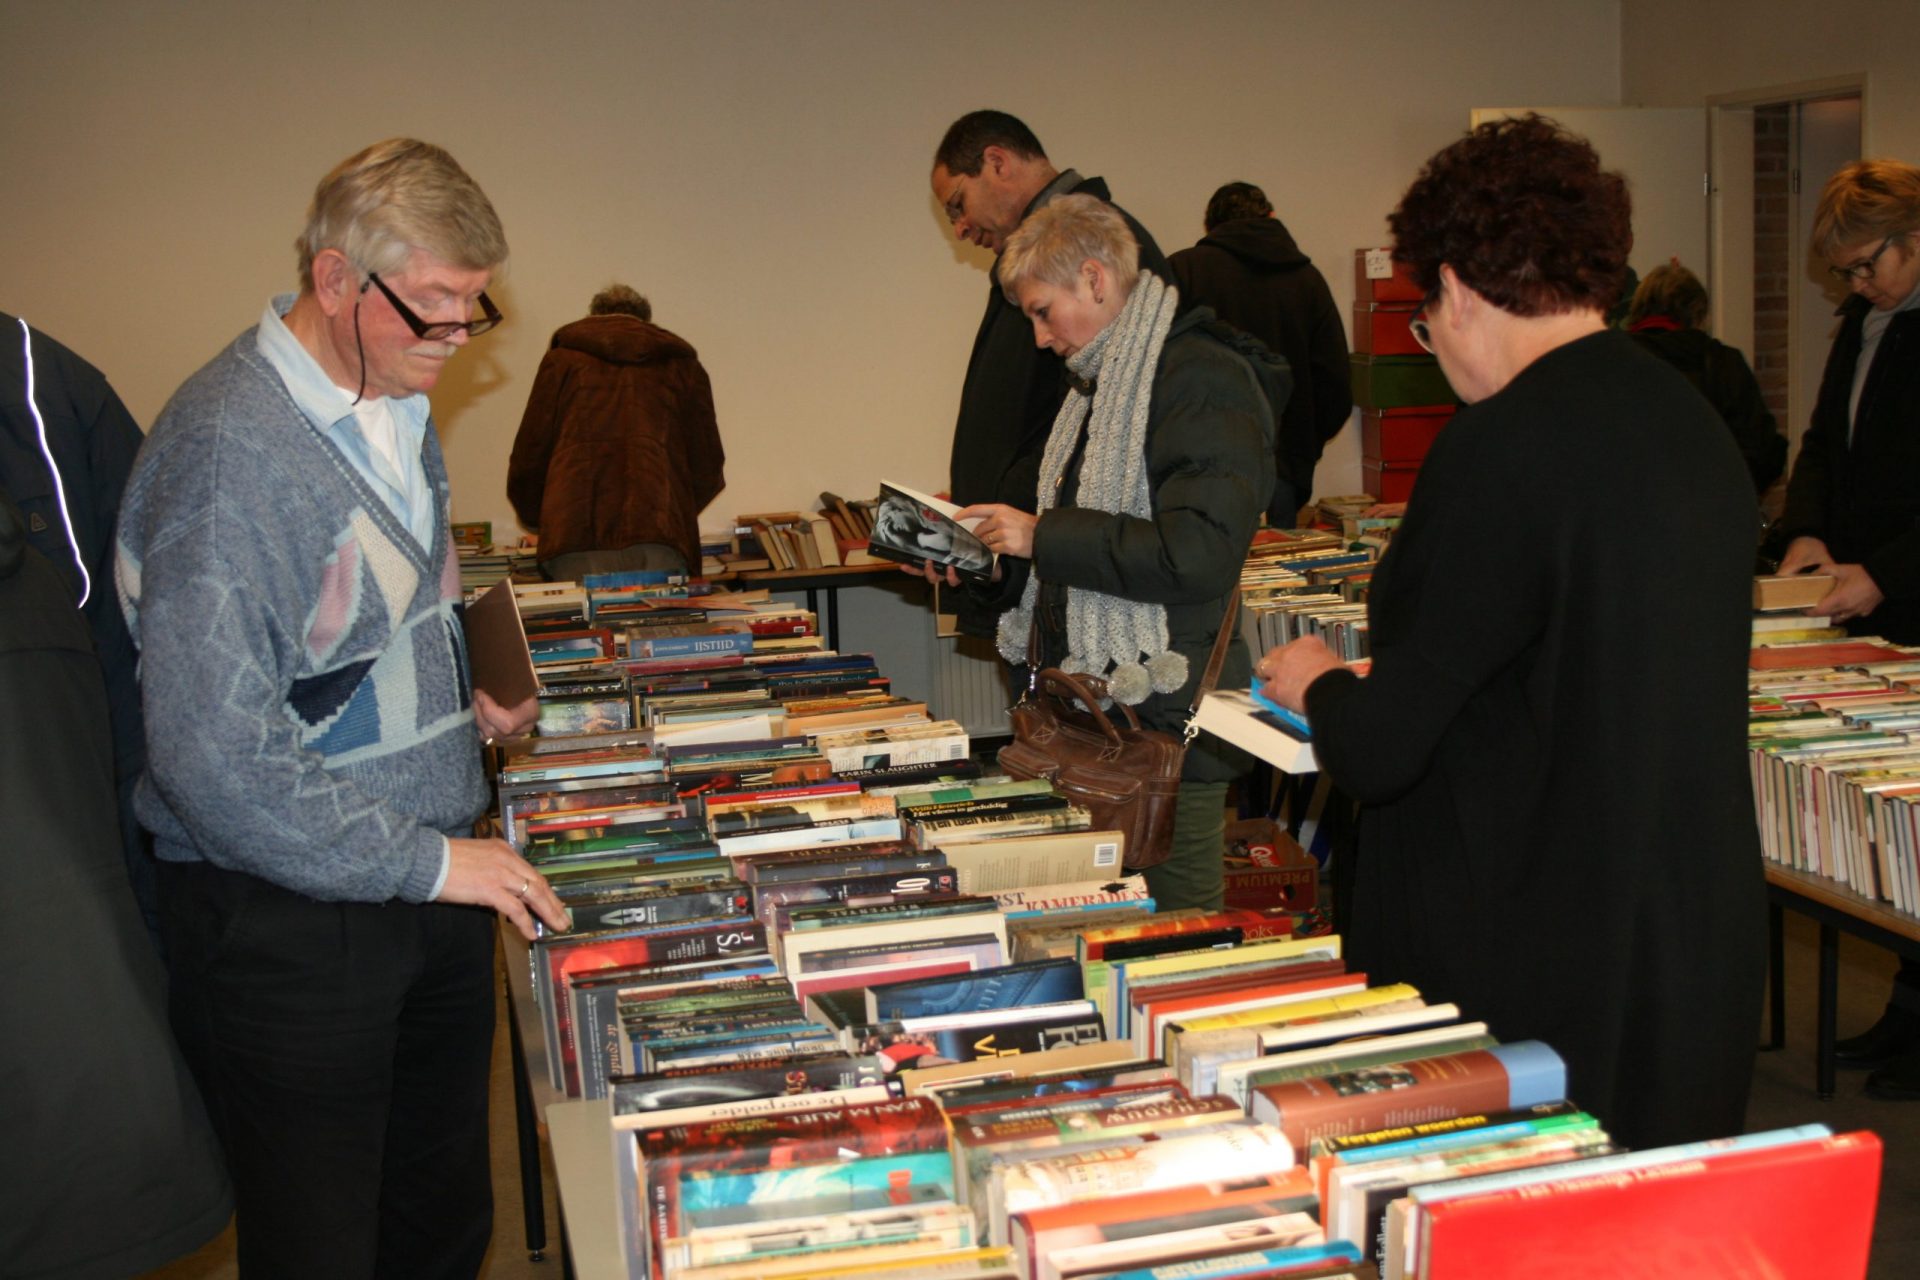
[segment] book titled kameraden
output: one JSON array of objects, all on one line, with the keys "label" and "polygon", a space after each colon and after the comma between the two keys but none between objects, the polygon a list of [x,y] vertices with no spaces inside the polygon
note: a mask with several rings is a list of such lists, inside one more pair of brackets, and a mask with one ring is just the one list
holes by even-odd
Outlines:
[{"label": "book titled kameraden", "polygon": [[870,553],[914,567],[924,563],[955,570],[961,577],[976,581],[990,581],[996,557],[972,530],[978,520],[963,522],[956,518],[959,506],[883,479],[868,542]]}]

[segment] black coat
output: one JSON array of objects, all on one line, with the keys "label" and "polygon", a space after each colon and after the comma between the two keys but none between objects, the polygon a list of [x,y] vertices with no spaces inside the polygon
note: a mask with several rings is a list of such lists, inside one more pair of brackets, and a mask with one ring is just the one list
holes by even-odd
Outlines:
[{"label": "black coat", "polygon": [[[1076,453],[1062,477],[1060,504],[1042,514],[1035,528],[1033,560],[1003,558],[1004,582],[980,594],[992,616],[1018,603],[1030,570],[1042,576],[1038,607],[1043,665],[1057,665],[1067,655],[1065,600],[1068,586],[1166,606],[1171,646],[1188,659],[1188,681],[1179,691],[1152,694],[1135,709],[1145,726],[1178,734],[1184,725],[1259,518],[1271,494],[1271,475],[1260,461],[1272,453],[1273,403],[1285,403],[1287,372],[1275,362],[1256,369],[1223,335],[1230,334],[1203,308],[1177,315],[1162,350],[1149,409],[1146,444],[1154,514],[1149,520],[1076,507],[1083,453]],[[1226,781],[1245,771],[1246,757],[1211,735],[1201,735],[1188,751],[1183,777],[1196,781]],[[1218,687],[1246,688],[1251,680],[1251,659],[1237,637],[1229,645]]]},{"label": "black coat", "polygon": [[[1325,446],[1348,421],[1352,408],[1348,346],[1342,320],[1325,279],[1277,218],[1236,219],[1215,227],[1196,246],[1171,254],[1168,267],[1187,302],[1209,306],[1225,321],[1257,337],[1285,361],[1293,374],[1293,393],[1280,420],[1275,460],[1278,477],[1290,486],[1299,504],[1311,498],[1312,474]],[[1283,527],[1292,525],[1296,511],[1268,512],[1270,522]]]},{"label": "black coat", "polygon": [[1831,349],[1811,419],[1790,479],[1780,530],[1785,537],[1821,537],[1837,563],[1862,563],[1886,598],[1871,614],[1847,624],[1856,633],[1879,635],[1902,644],[1920,643],[1920,310],[1895,313],[1878,345],[1849,441],[1848,408],[1868,304],[1856,296],[1840,309],[1844,320]]},{"label": "black coat", "polygon": [[[0,491],[13,499],[27,523],[27,542],[45,557],[67,588],[69,602],[81,601],[84,582],[67,529],[69,523],[90,583],[84,612],[103,671],[111,713],[116,777],[123,798],[129,797],[146,759],[136,675],[136,654],[119,606],[113,575],[113,537],[122,493],[144,436],[103,375],[77,354],[36,330],[32,342],[35,402],[59,476],[55,476],[41,447],[40,427],[27,403],[25,354],[20,321],[0,311]],[[130,859],[148,860],[151,856],[130,813],[122,837]]]},{"label": "black coat", "polygon": [[88,631],[54,565],[27,544],[19,512],[0,495],[0,699],[7,725],[0,737],[0,811],[5,813],[4,893],[0,893],[0,957],[5,1033],[0,1036],[1,1146],[0,1272],[49,1280],[118,1277],[144,1272],[192,1250],[223,1230],[233,1207],[225,1171],[198,1094],[168,1031],[164,975],[137,911],[121,860],[106,699]]},{"label": "black coat", "polygon": [[[1032,323],[1003,295],[997,260],[990,274],[988,300],[969,360],[956,423],[950,463],[950,497],[958,505],[998,501],[1030,511],[1034,508],[1040,454],[1065,395],[1064,363],[1056,354],[1035,345]],[[1167,278],[1167,262],[1147,229],[1116,205],[1140,244],[1140,267]],[[961,597],[960,626],[972,635],[991,635],[993,620]],[[1082,180],[1065,194],[1086,194],[1110,201],[1105,180],[1095,177]],[[1022,220],[1034,210],[1030,204]]]},{"label": "black coat", "polygon": [[1504,1041],[1537,1037],[1567,1059],[1572,1100],[1595,1113],[1618,1140],[1637,1148],[1742,1131],[1763,982],[1765,888],[1745,750],[1753,493],[1725,428],[1682,378],[1618,332],[1601,331],[1544,354],[1497,394],[1459,411],[1432,446],[1404,522],[1378,567],[1370,593],[1371,675],[1331,672],[1312,683],[1305,699],[1321,766],[1362,806],[1348,927],[1351,961],[1375,982],[1410,981],[1431,1001],[1453,1001]]},{"label": "black coat", "polygon": [[1788,445],[1766,404],[1753,371],[1742,353],[1698,329],[1637,328],[1632,335],[1649,351],[1680,371],[1707,399],[1731,431],[1749,471],[1756,494],[1763,493],[1784,471]]}]

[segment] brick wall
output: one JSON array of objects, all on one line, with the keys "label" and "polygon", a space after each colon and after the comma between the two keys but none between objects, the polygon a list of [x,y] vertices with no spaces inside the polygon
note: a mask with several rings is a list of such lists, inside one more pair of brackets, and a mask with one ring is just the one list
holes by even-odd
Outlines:
[{"label": "brick wall", "polygon": [[1788,285],[1793,258],[1790,242],[1790,144],[1791,104],[1757,107],[1754,113],[1754,370],[1769,408],[1781,424],[1788,421],[1788,362],[1789,358]]}]

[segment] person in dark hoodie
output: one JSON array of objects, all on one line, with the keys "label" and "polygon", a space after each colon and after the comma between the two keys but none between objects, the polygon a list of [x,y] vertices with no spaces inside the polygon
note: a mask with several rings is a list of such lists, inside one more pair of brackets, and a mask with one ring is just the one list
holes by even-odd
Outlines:
[{"label": "person in dark hoodie", "polygon": [[1210,306],[1222,319],[1256,337],[1290,366],[1294,390],[1280,419],[1276,451],[1276,486],[1266,514],[1270,526],[1292,527],[1298,508],[1313,497],[1313,473],[1324,447],[1346,423],[1352,410],[1346,334],[1325,278],[1298,246],[1259,186],[1235,181],[1217,189],[1204,214],[1205,236],[1196,246],[1172,254],[1168,260],[1174,281],[1189,304]]},{"label": "person in dark hoodie", "polygon": [[1764,400],[1756,378],[1744,355],[1700,329],[1708,315],[1708,295],[1702,283],[1675,258],[1665,265],[1652,269],[1637,286],[1626,318],[1628,330],[1642,346],[1682,373],[1714,407],[1731,432],[1746,463],[1757,494],[1764,493],[1784,471],[1788,446]]},{"label": "person in dark hoodie", "polygon": [[522,523],[538,532],[542,570],[550,580],[570,580],[589,574],[639,570],[685,571],[700,566],[698,514],[724,487],[724,452],[717,426],[710,381],[691,344],[653,322],[650,302],[629,286],[615,284],[594,296],[588,317],[559,328],[540,367],[510,456],[507,494]]},{"label": "person in dark hoodie", "polygon": [[[1033,343],[1031,325],[1003,293],[997,259],[990,273],[988,300],[967,366],[952,444],[949,495],[956,505],[995,502],[1032,510],[1041,451],[1067,390],[1062,359]],[[1029,216],[1063,194],[1085,194],[1111,202],[1105,180],[1054,167],[1034,133],[1018,119],[999,110],[970,111],[951,125],[937,148],[931,173],[931,187],[958,239],[1001,254],[1009,237]],[[1141,268],[1168,279],[1166,258],[1140,222],[1115,206],[1137,242]],[[997,619],[963,594],[958,599],[958,625],[965,634],[992,638]]]}]

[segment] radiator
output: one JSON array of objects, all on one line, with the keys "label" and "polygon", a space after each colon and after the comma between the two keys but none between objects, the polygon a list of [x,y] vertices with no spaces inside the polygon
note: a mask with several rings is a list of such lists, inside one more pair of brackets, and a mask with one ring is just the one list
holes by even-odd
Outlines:
[{"label": "radiator", "polygon": [[929,712],[937,717],[959,721],[973,738],[1003,737],[1010,733],[1007,715],[1009,700],[1003,663],[988,641],[975,637],[930,635],[929,665],[932,675]]}]

